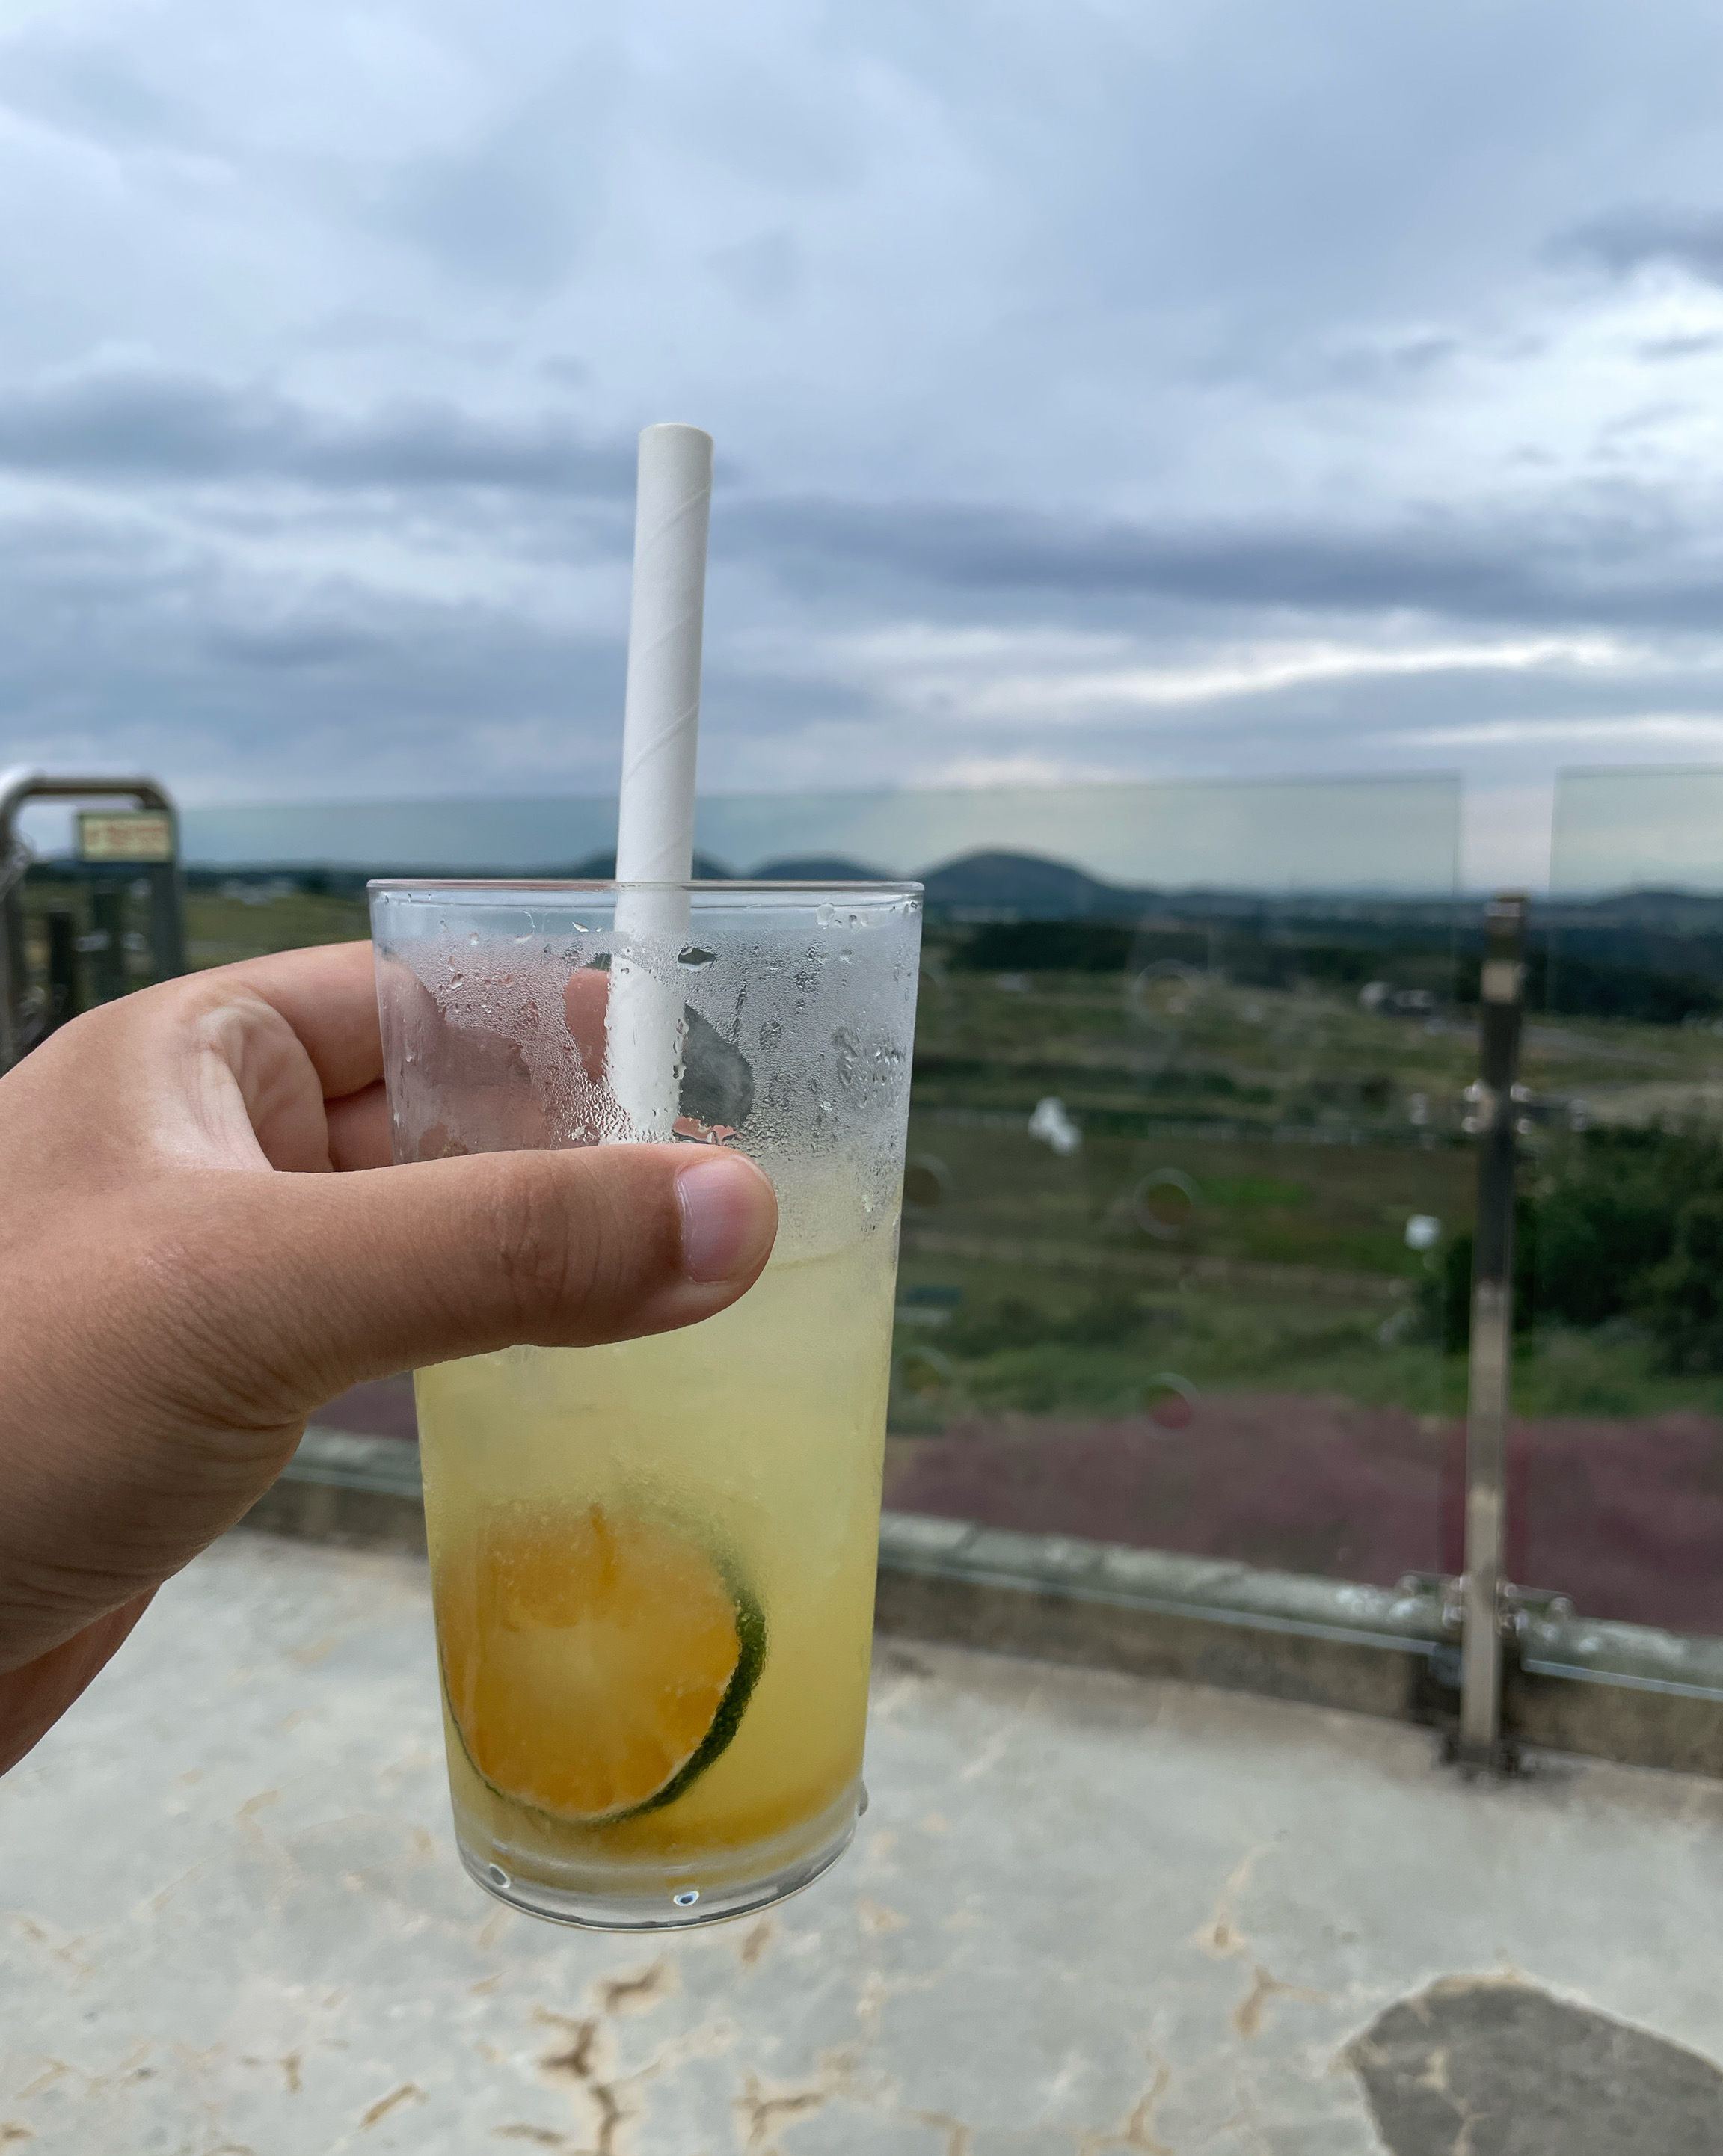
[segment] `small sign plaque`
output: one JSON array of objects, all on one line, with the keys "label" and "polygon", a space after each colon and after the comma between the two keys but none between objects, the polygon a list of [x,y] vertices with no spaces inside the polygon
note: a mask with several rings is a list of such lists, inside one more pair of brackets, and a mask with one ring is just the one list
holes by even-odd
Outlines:
[{"label": "small sign plaque", "polygon": [[120,811],[80,811],[77,817],[79,857],[85,861],[146,864],[171,862],[174,858],[172,819],[167,812],[159,810]]}]

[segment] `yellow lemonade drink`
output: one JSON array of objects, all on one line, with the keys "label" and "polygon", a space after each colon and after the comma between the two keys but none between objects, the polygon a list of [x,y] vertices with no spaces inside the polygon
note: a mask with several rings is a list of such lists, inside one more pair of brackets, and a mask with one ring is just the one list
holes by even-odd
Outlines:
[{"label": "yellow lemonade drink", "polygon": [[518,1348],[421,1370],[417,1384],[446,1735],[457,1820],[468,1859],[504,1873],[515,1897],[603,1897],[611,1922],[632,1902],[649,1921],[666,1906],[724,1913],[737,1890],[829,1861],[847,1840],[857,1809],[866,1705],[895,1261],[892,1224],[829,1254],[774,1262],[740,1304],[685,1331],[598,1348]]},{"label": "yellow lemonade drink", "polygon": [[917,886],[428,884],[373,884],[372,916],[393,1152],[403,1163],[478,1152],[668,1141],[735,1147],[763,1167],[778,1194],[779,1235],[766,1272],[736,1306],[693,1327],[608,1347],[510,1349],[422,1369],[416,1378],[441,1692],[458,1842],[470,1875],[512,1906],[572,1923],[649,1929],[742,1913],[801,1887],[842,1853],[858,1818],[920,917]]}]

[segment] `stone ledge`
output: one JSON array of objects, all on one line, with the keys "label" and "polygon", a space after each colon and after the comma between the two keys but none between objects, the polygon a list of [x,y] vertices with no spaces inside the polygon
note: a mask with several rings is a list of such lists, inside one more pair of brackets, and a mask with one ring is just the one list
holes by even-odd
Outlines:
[{"label": "stone ledge", "polygon": [[887,1511],[881,1516],[881,1569],[965,1580],[978,1585],[1054,1594],[1148,1613],[1274,1630],[1335,1643],[1429,1655],[1441,1640],[1428,1598],[1385,1589],[1258,1568],[1237,1562],[1089,1542],[1072,1537],[1035,1535]]},{"label": "stone ledge", "polygon": [[1723,1699],[1723,1638],[1677,1634],[1650,1627],[1575,1616],[1561,1619],[1537,1619],[1528,1625],[1521,1643],[1521,1666],[1529,1675],[1592,1682],[1701,1699]]},{"label": "stone ledge", "polygon": [[423,1500],[418,1447],[397,1439],[366,1435],[310,1425],[282,1479],[290,1482],[309,1482],[394,1495],[420,1505]]},{"label": "stone ledge", "polygon": [[[1423,1594],[1253,1568],[1240,1563],[987,1527],[972,1522],[888,1512],[882,1515],[877,1612],[881,1630],[1053,1661],[1192,1681],[1314,1705],[1440,1724],[1453,1713],[1453,1644],[1442,1637],[1433,1599]],[[1610,1621],[1539,1618],[1530,1624],[1505,1676],[1506,1733],[1525,1744],[1723,1777],[1723,1642]],[[416,1448],[398,1440],[312,1427],[280,1480],[247,1517],[248,1527],[314,1539],[425,1551],[423,1496]]]},{"label": "stone ledge", "polygon": [[423,1553],[426,1547],[422,1487],[417,1447],[397,1440],[361,1435],[310,1425],[281,1477],[246,1516],[245,1526],[277,1533],[341,1544],[390,1547]]},{"label": "stone ledge", "polygon": [[1723,1640],[1577,1616],[1563,1620],[1533,1621],[1525,1630],[1517,1665],[1509,1671],[1504,1699],[1505,1717],[1523,1743],[1723,1778]]},{"label": "stone ledge", "polygon": [[1053,1661],[1187,1681],[1399,1719],[1418,1717],[1428,1661],[1440,1643],[1428,1603],[1387,1590],[1259,1570],[1238,1563],[1018,1532],[888,1512],[882,1516],[877,1608],[880,1630]]}]

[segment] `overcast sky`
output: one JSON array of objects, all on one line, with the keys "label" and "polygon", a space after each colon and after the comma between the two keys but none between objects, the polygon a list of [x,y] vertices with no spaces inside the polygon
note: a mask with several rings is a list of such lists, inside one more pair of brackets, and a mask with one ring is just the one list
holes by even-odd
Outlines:
[{"label": "overcast sky", "polygon": [[1462,767],[1474,790],[1473,875],[1536,867],[1538,793],[1563,763],[1722,761],[1723,14],[1700,0],[1459,0],[1398,8],[1376,0],[878,0],[866,7],[654,0],[620,11],[498,0],[335,6],[310,0],[0,0],[0,759],[148,767],[190,800],[608,791],[616,777],[635,434],[655,418],[695,420],[718,439],[702,783],[711,790]]}]

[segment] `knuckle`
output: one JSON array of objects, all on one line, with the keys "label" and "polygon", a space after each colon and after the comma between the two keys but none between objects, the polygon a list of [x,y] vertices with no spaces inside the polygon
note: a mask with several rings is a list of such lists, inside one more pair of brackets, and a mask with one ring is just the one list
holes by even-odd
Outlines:
[{"label": "knuckle", "polygon": [[637,1172],[624,1173],[625,1164],[585,1153],[577,1160],[558,1155],[552,1171],[542,1154],[513,1155],[498,1182],[495,1224],[499,1256],[515,1319],[523,1329],[542,1328],[562,1333],[609,1330],[621,1313],[639,1303],[675,1264],[675,1230],[664,1208],[650,1203]]},{"label": "knuckle", "polygon": [[510,1156],[498,1178],[493,1201],[492,1227],[500,1273],[517,1318],[529,1323],[562,1308],[572,1299],[582,1299],[591,1290],[590,1269],[583,1239],[572,1233],[569,1207],[551,1178],[543,1174],[533,1156]]}]

